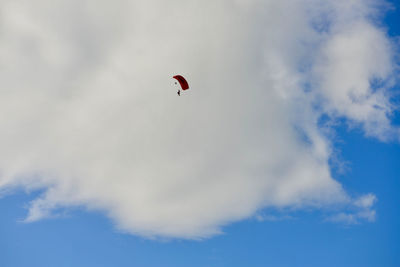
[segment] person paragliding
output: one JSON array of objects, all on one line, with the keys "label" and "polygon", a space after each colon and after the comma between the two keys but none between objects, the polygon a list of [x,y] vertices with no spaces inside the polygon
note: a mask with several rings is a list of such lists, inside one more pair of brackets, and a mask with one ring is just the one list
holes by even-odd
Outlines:
[{"label": "person paragliding", "polygon": [[[179,83],[182,89],[182,90],[186,90],[190,88],[189,87],[188,83],[184,77],[180,75],[176,75],[172,77],[177,80]],[[180,88],[177,93],[178,95],[179,97],[180,95]],[[177,84],[177,82],[174,83]]]}]

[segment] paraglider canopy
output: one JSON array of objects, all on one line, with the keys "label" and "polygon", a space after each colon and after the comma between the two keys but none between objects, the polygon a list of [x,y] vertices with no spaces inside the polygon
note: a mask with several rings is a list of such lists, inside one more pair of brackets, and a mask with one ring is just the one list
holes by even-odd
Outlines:
[{"label": "paraglider canopy", "polygon": [[188,83],[184,77],[180,75],[176,75],[172,77],[174,78],[180,83],[182,90],[186,90],[190,88],[189,87]]}]

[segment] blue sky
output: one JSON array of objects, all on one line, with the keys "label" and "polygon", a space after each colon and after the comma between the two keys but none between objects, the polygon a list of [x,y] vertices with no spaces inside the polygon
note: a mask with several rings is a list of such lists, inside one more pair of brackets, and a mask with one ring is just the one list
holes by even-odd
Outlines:
[{"label": "blue sky", "polygon": [[[188,232],[181,233],[175,229],[171,232],[162,230],[162,223],[151,228],[155,235],[149,238],[146,227],[129,224],[131,218],[123,212],[115,215],[108,209],[94,205],[92,201],[86,202],[79,196],[75,200],[82,205],[70,204],[64,200],[55,199],[57,214],[35,220],[35,210],[29,211],[31,202],[41,197],[54,181],[45,182],[40,186],[19,186],[0,198],[0,267],[91,266],[200,266],[204,267],[219,266],[372,266],[400,266],[400,260],[400,218],[399,211],[400,197],[397,192],[400,185],[400,148],[399,141],[382,142],[375,137],[366,137],[364,127],[349,127],[347,119],[338,119],[333,127],[335,134],[332,142],[336,155],[345,165],[344,171],[338,171],[336,164],[331,164],[333,178],[340,184],[351,199],[356,199],[371,192],[378,199],[373,208],[377,213],[374,221],[361,220],[357,223],[335,222],[329,219],[338,212],[352,212],[355,208],[350,204],[344,207],[336,197],[333,205],[327,205],[321,200],[316,201],[318,208],[301,204],[300,208],[291,202],[283,205],[274,203],[258,210],[258,214],[269,215],[263,220],[257,220],[254,213],[243,215],[215,219],[217,228],[222,227],[223,234],[207,236],[208,226],[200,229],[204,236],[201,240],[186,239],[196,235],[197,228],[189,228]],[[382,22],[391,37],[400,36],[400,4],[393,1],[395,8],[387,12]],[[400,125],[400,113],[395,111],[391,120],[394,125]],[[1,154],[2,166],[11,162]],[[399,94],[400,87],[396,86],[389,91]],[[30,213],[33,222],[23,222]],[[163,217],[161,221],[170,226],[171,222]],[[393,99],[393,103],[400,103],[398,96]],[[203,102],[208,99],[198,94]],[[90,40],[86,40],[86,45],[90,46]],[[330,183],[328,188],[334,190]]]}]

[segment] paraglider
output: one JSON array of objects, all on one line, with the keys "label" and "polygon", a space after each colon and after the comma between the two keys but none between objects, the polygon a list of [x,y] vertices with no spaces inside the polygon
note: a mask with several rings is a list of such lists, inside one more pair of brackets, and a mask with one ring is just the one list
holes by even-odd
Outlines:
[{"label": "paraglider", "polygon": [[[189,87],[188,83],[184,77],[180,75],[176,75],[172,77],[175,79],[179,82],[179,83],[182,89],[182,90],[186,90],[190,88]],[[179,89],[177,93],[178,95],[179,97],[180,95],[180,91]],[[175,83],[176,85],[176,82]]]}]

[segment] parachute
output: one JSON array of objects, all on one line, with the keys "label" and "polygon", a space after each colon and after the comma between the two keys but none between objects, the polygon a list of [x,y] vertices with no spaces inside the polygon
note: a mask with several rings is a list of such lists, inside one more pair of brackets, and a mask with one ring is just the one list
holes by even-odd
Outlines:
[{"label": "parachute", "polygon": [[188,83],[184,77],[180,75],[176,75],[172,77],[174,78],[179,82],[182,89],[182,90],[186,90],[190,88],[189,87]]}]

